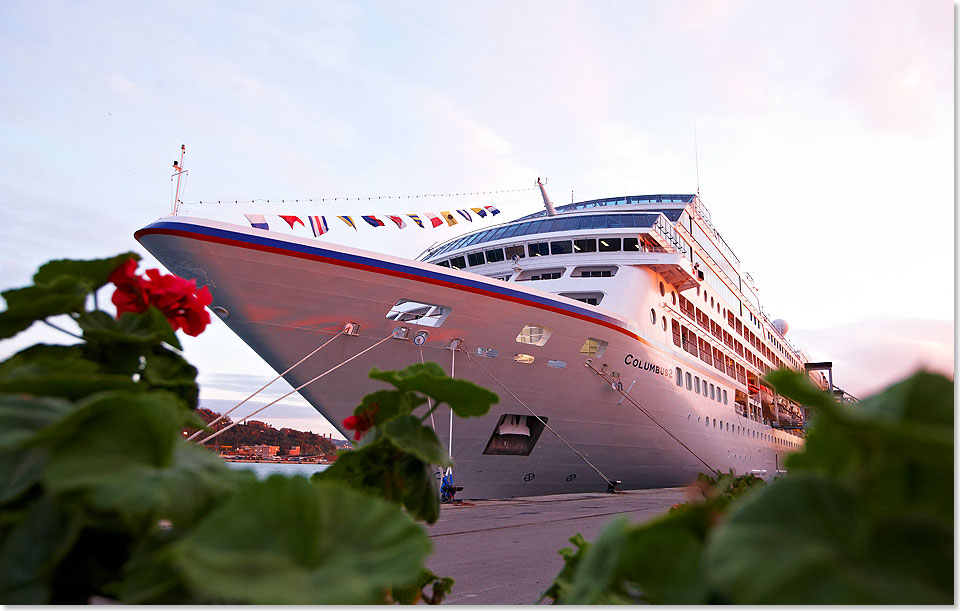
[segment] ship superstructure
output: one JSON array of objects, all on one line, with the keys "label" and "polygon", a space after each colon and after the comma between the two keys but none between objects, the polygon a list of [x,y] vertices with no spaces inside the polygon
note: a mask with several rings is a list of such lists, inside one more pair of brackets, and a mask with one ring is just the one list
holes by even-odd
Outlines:
[{"label": "ship superstructure", "polygon": [[389,370],[425,360],[440,363],[448,373],[496,390],[502,399],[485,417],[456,421],[442,414],[433,420],[434,429],[456,462],[454,477],[468,499],[604,490],[612,478],[626,488],[683,485],[708,468],[771,476],[781,469],[783,455],[803,445],[803,411],[765,388],[759,379],[769,368],[788,367],[802,370],[808,358],[785,339],[786,322],[769,320],[761,310],[751,280],[712,223],[708,212],[696,194],[659,194],[588,200],[547,210],[437,244],[413,260],[209,220],[167,217],[137,232],[138,239],[172,271],[211,287],[214,312],[279,373],[331,338],[330,346],[284,376],[295,387],[352,357],[320,383],[307,385],[300,393],[337,428],[363,395],[382,386],[365,375],[372,366]]}]

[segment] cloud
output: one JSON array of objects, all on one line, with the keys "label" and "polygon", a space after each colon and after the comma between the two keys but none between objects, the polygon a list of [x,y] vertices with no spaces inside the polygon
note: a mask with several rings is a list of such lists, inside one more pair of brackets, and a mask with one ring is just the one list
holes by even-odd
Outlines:
[{"label": "cloud", "polygon": [[803,346],[814,361],[833,361],[834,384],[862,399],[910,375],[921,368],[953,377],[954,365],[954,322],[947,321],[894,318],[875,318],[842,326],[814,329],[792,329],[789,337]]}]

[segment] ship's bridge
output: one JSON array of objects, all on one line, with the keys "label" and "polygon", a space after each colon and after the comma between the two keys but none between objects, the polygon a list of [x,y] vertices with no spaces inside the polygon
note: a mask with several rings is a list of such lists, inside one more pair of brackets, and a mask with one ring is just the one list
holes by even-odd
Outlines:
[{"label": "ship's bridge", "polygon": [[[561,263],[570,255],[588,255],[592,258],[605,253],[637,253],[630,257],[632,264],[648,266],[660,273],[680,290],[694,286],[697,280],[686,243],[675,231],[674,226],[693,196],[656,195],[594,200],[559,207],[557,215],[546,217],[545,212],[527,216],[514,221],[463,235],[430,248],[419,259],[442,266],[462,269],[485,266],[474,271],[507,280],[510,275],[503,263],[516,259],[539,257],[538,264]],[[597,210],[609,206],[609,210]]]}]

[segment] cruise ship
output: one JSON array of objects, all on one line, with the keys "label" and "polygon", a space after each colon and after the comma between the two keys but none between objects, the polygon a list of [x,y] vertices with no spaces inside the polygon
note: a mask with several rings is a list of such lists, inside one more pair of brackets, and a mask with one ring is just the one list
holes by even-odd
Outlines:
[{"label": "cruise ship", "polygon": [[808,357],[786,339],[787,325],[762,313],[752,280],[714,226],[697,193],[621,196],[554,206],[541,185],[545,210],[433,245],[415,260],[219,221],[179,216],[165,217],[136,232],[138,241],[172,272],[210,287],[213,312],[277,372],[285,371],[324,344],[329,344],[283,376],[295,389],[333,368],[325,377],[300,389],[300,394],[349,439],[342,423],[364,395],[385,386],[367,377],[370,368],[397,369],[425,361],[437,362],[451,375],[491,389],[501,398],[484,417],[460,419],[441,407],[430,423],[455,462],[452,475],[462,498],[482,499],[686,485],[701,472],[719,470],[773,477],[783,469],[783,456],[802,447],[805,412],[765,387],[760,377],[768,370],[785,367],[803,371]]}]

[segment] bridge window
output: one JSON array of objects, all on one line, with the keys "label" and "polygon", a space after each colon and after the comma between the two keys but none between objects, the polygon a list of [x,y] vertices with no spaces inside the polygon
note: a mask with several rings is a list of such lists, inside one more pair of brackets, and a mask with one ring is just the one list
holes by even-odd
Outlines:
[{"label": "bridge window", "polygon": [[549,244],[546,242],[542,242],[538,243],[532,243],[528,245],[528,251],[530,257],[541,256],[545,256],[549,254]]},{"label": "bridge window", "polygon": [[599,239],[599,252],[615,252],[621,250],[621,238],[615,238],[605,237]]},{"label": "bridge window", "polygon": [[485,255],[481,252],[467,254],[467,259],[470,266],[474,266],[481,265],[485,263],[484,256]]},{"label": "bridge window", "polygon": [[596,252],[597,250],[597,243],[596,239],[578,239],[573,242],[575,252],[579,253]]},{"label": "bridge window", "polygon": [[525,257],[523,245],[515,245],[513,246],[509,246],[505,248],[505,257],[512,260],[515,255],[519,258],[523,258]]},{"label": "bridge window", "polygon": [[454,269],[462,269],[466,268],[466,259],[462,256],[458,256],[450,259],[450,266]]},{"label": "bridge window", "polygon": [[497,248],[498,249],[489,250],[485,252],[486,260],[488,263],[492,263],[502,261],[505,259],[503,249]]},{"label": "bridge window", "polygon": [[440,261],[436,263],[437,265],[449,268],[451,266],[450,265],[449,261],[445,260],[444,261]]},{"label": "bridge window", "polygon": [[638,251],[640,250],[638,238],[623,238],[623,251]]},{"label": "bridge window", "polygon": [[570,240],[565,240],[563,241],[550,242],[550,253],[554,255],[561,254],[570,254],[573,252],[572,241]]}]

